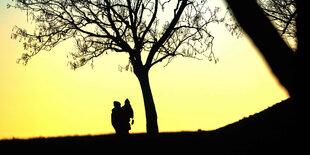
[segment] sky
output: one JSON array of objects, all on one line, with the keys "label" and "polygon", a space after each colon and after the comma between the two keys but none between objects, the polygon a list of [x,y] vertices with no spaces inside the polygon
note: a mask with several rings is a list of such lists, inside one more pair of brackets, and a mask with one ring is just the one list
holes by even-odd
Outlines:
[{"label": "sky", "polygon": [[[24,51],[21,42],[10,38],[14,25],[32,30],[35,25],[26,19],[26,13],[12,8],[7,9],[6,4],[12,0],[1,0],[0,5],[0,139],[86,135],[110,134],[114,132],[111,122],[111,111],[113,107],[113,101],[124,102],[127,97],[130,101],[134,111],[135,123],[132,127],[131,133],[140,133],[146,132],[146,124],[142,93],[137,79],[132,72],[118,70],[119,66],[125,66],[128,62],[128,55],[115,53],[110,53],[94,60],[94,69],[89,64],[74,71],[70,69],[68,53],[77,49],[71,40],[59,44],[50,52],[43,51],[31,59],[27,66],[15,63]],[[216,25],[211,29],[215,37],[213,50],[219,59],[219,63],[210,62],[207,58],[200,60],[178,57],[165,67],[165,63],[156,65],[150,71],[150,82],[158,117],[159,132],[211,130],[221,127],[263,110],[289,97],[286,91],[274,76],[256,48],[246,35],[240,38],[231,35],[223,25]]]}]

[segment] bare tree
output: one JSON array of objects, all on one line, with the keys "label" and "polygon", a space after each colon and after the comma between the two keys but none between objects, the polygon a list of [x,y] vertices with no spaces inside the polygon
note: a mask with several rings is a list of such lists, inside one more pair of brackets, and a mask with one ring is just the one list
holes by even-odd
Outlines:
[{"label": "bare tree", "polygon": [[[236,19],[242,28],[248,35],[264,57],[275,75],[284,88],[286,88],[292,99],[294,104],[294,115],[296,115],[298,108],[298,114],[303,113],[308,113],[308,108],[304,105],[307,105],[309,97],[308,91],[307,91],[309,83],[309,68],[308,70],[309,63],[308,59],[310,50],[308,41],[309,27],[308,14],[309,10],[307,1],[303,0],[296,0],[296,9],[297,13],[296,22],[296,30],[297,49],[294,51],[289,47],[285,43],[277,31],[277,29],[271,24],[270,19],[266,15],[262,9],[256,2],[256,0],[248,0],[242,1],[230,0],[226,0]],[[295,149],[299,146],[303,144],[298,144],[297,137],[302,137],[308,130],[305,125],[297,122],[307,122],[306,117],[299,117],[300,121],[294,122],[294,127],[290,131],[292,134],[292,143],[287,143],[289,147],[285,148],[285,152],[295,152],[298,150],[303,153],[304,149]]]},{"label": "bare tree", "polygon": [[[209,32],[208,25],[212,23],[218,23],[223,22],[224,18],[219,18],[217,14],[220,8],[211,8],[207,5],[207,1],[183,0],[174,1],[168,0],[12,0],[16,3],[8,6],[27,11],[28,18],[36,23],[35,33],[29,33],[25,30],[16,26],[13,28],[12,39],[20,39],[23,43],[24,49],[30,51],[23,54],[18,61],[26,65],[31,58],[43,50],[49,51],[58,44],[66,39],[73,38],[75,39],[78,50],[71,53],[72,59],[69,63],[74,70],[89,63],[93,65],[94,58],[101,56],[108,52],[127,53],[129,56],[129,63],[124,69],[133,71],[140,83],[143,95],[147,124],[147,133],[152,134],[158,134],[157,115],[149,81],[148,73],[151,67],[163,61],[167,63],[178,56],[198,59],[204,55],[210,58],[208,59],[217,62],[212,49],[214,36]],[[168,19],[158,18],[159,11],[168,14],[172,14],[172,18]],[[142,53],[146,53],[147,56],[143,57]],[[168,6],[173,8],[169,11]],[[209,51],[207,55],[204,52]]]},{"label": "bare tree", "polygon": [[279,33],[283,38],[292,42],[293,43],[291,43],[293,47],[296,46],[297,39],[296,32],[296,21],[297,15],[296,4],[296,0],[257,0],[258,4],[263,10],[266,15],[273,23],[279,32]]},{"label": "bare tree", "polygon": [[264,11],[255,0],[240,1],[226,0],[227,3],[232,11],[235,18],[244,31],[258,48],[266,60],[274,74],[275,74],[282,86],[286,88],[291,97],[297,101],[296,104],[306,101],[306,89],[309,79],[307,71],[308,61],[306,60],[308,57],[309,45],[306,40],[308,33],[309,22],[307,22],[307,6],[306,1],[296,0],[296,5],[295,3],[297,13],[296,22],[296,30],[295,28],[297,43],[297,48],[295,52],[286,44],[279,34],[277,28],[271,23],[271,19],[266,15]]}]

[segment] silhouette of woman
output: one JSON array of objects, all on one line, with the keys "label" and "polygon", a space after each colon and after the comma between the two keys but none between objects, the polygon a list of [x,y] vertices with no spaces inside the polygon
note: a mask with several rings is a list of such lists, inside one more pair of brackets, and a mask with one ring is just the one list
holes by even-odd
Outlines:
[{"label": "silhouette of woman", "polygon": [[[127,98],[125,101],[125,105],[122,108],[122,109],[124,116],[124,120],[126,132],[127,134],[131,128],[131,126],[132,125],[134,124],[134,115],[133,110],[130,104],[130,102]],[[132,120],[131,125],[130,125],[130,119],[132,119]]]}]

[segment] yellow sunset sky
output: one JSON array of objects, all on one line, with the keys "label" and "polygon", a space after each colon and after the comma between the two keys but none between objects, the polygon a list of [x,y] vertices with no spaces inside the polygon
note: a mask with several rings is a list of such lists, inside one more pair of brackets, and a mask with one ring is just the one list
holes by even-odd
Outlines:
[{"label": "yellow sunset sky", "polygon": [[[95,59],[93,70],[89,64],[74,71],[67,65],[70,60],[67,56],[69,52],[73,52],[76,48],[73,42],[69,40],[58,45],[50,52],[43,51],[31,59],[27,66],[15,63],[24,51],[21,42],[10,39],[14,24],[20,27],[32,29],[35,24],[28,21],[25,13],[12,8],[7,9],[6,5],[12,0],[1,0],[0,5],[0,139],[59,136],[74,135],[85,135],[108,134],[114,132],[111,122],[111,111],[113,107],[113,101],[124,102],[126,98],[130,99],[135,115],[135,123],[132,127],[131,133],[146,132],[146,127],[144,107],[142,95],[138,80],[133,73],[126,71],[120,72],[118,69],[119,65],[126,65],[128,61],[128,54],[111,53]],[[219,59],[219,63],[210,62],[206,57],[203,61],[179,57],[173,60],[168,66],[164,67],[165,63],[159,64],[153,67],[150,72],[150,81],[158,117],[159,132],[176,131],[184,131],[211,130],[221,127],[258,112],[288,98],[286,90],[282,88],[257,50],[246,35],[238,39],[230,34],[223,25],[216,25],[212,27],[212,32],[215,37],[213,50]]]}]

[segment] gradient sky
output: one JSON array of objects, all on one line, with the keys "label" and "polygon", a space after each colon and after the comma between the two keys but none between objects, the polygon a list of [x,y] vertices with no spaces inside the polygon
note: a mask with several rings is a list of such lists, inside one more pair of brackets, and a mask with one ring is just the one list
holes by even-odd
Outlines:
[{"label": "gradient sky", "polygon": [[[70,40],[62,43],[49,52],[43,51],[31,59],[27,66],[15,63],[23,52],[22,44],[15,40],[10,39],[13,26],[25,27],[29,30],[33,29],[34,24],[27,20],[25,13],[15,9],[7,9],[6,4],[12,0],[1,0],[0,5],[0,139],[9,138],[19,138],[40,137],[95,134],[106,134],[114,132],[111,122],[111,111],[115,100],[122,102],[129,98],[135,113],[135,123],[132,127],[131,133],[146,132],[144,108],[142,94],[138,81],[132,72],[122,72],[118,70],[119,65],[126,65],[128,61],[128,55],[111,53],[95,60],[93,69],[88,65],[73,71],[68,64],[67,54],[75,50],[74,44]],[[150,70],[150,81],[157,110],[159,128],[160,132],[171,131],[185,131],[210,130],[218,128],[258,112],[276,103],[288,98],[287,92],[281,87],[255,47],[249,40],[246,35],[238,39],[227,31],[224,26],[217,25],[212,28],[215,39],[213,50],[220,61],[216,64],[207,60],[195,60],[181,57],[173,60],[166,68],[163,63],[155,66]]]}]

